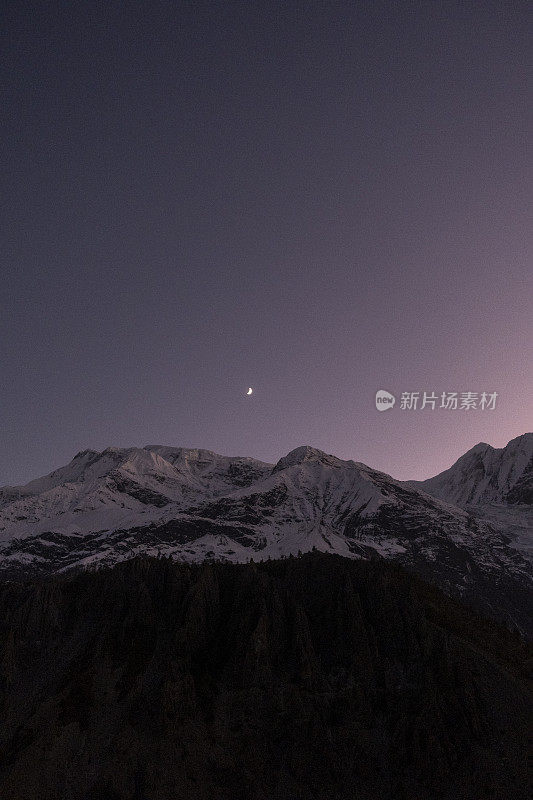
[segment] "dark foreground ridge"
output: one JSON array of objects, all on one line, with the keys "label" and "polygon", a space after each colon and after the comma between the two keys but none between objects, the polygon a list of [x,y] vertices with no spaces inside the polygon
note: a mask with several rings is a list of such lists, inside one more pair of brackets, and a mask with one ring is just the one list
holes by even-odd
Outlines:
[{"label": "dark foreground ridge", "polygon": [[526,800],[529,796],[527,781],[527,731],[532,715],[526,673],[528,651],[516,635],[482,618],[390,563],[357,561],[313,553],[302,557],[256,564],[176,564],[164,559],[137,559],[100,572],[0,588],[0,797],[12,800],[374,800]]}]

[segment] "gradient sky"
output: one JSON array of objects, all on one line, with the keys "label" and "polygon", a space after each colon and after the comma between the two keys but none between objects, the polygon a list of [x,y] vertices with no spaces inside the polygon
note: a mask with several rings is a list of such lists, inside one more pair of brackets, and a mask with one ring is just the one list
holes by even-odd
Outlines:
[{"label": "gradient sky", "polygon": [[[443,469],[479,440],[499,446],[532,428],[532,295],[531,11],[527,2],[437,2],[215,2],[68,2],[3,4],[3,126],[0,354],[2,366],[0,484],[24,482],[69,461],[79,449],[152,444],[200,447],[272,461],[304,443],[374,466],[400,478],[425,478]],[[496,411],[375,411],[374,394],[379,387],[392,391],[498,391]]]}]

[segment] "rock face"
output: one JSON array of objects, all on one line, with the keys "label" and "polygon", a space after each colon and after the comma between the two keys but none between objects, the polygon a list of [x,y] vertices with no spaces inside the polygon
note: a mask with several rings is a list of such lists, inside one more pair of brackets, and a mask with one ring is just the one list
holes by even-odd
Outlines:
[{"label": "rock face", "polygon": [[[222,457],[208,451],[154,446],[145,448],[108,449],[99,454],[89,450],[77,455],[69,465],[23,487],[5,488],[0,496],[0,575],[10,579],[114,564],[137,555],[165,555],[184,561],[219,560],[237,562],[275,558],[316,549],[353,558],[392,559],[528,634],[533,634],[533,601],[531,567],[526,550],[518,548],[505,527],[395,480],[360,463],[345,461],[308,446],[295,449],[273,466],[253,459]],[[505,474],[517,476],[509,491],[521,483],[525,472],[513,468],[509,454]],[[517,459],[522,463],[522,450],[517,450]]]},{"label": "rock face", "polygon": [[528,656],[525,645],[500,626],[484,620],[430,586],[386,561],[357,561],[312,552],[306,556],[256,564],[177,564],[167,560],[137,559],[97,572],[0,587],[0,796],[14,800],[249,800],[343,800],[357,797],[366,800],[491,800],[530,798],[527,779],[527,731],[531,721],[531,700],[523,680]]}]

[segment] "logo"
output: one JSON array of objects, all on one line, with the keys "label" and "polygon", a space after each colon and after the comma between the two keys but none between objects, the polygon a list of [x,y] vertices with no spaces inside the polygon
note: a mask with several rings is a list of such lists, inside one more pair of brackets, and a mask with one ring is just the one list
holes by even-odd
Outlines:
[{"label": "logo", "polygon": [[375,398],[376,409],[379,411],[385,411],[393,408],[396,399],[395,396],[384,390],[377,390]]}]

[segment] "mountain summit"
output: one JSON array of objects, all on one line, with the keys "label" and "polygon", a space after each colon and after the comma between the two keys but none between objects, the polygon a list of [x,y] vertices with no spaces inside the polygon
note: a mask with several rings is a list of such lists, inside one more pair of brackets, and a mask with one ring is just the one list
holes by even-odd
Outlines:
[{"label": "mountain summit", "polygon": [[292,466],[301,465],[307,462],[312,462],[326,464],[331,466],[340,465],[345,462],[338,458],[332,455],[328,455],[324,452],[308,445],[304,445],[294,449],[278,461],[274,467],[273,472],[277,472]]}]

